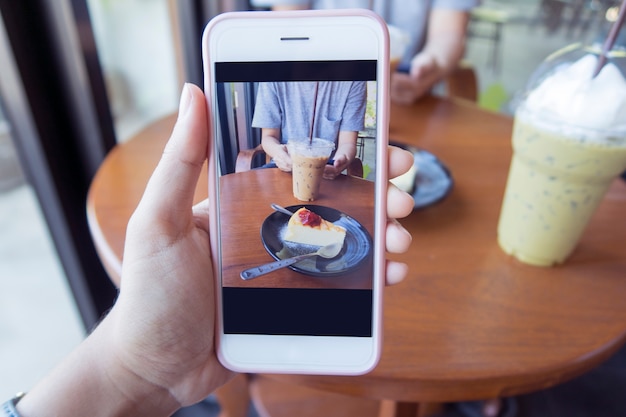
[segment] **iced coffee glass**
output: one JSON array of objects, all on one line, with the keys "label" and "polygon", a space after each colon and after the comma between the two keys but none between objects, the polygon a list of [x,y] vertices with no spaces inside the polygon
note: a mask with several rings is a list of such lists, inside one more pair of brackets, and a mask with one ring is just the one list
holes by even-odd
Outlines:
[{"label": "iced coffee glass", "polygon": [[289,139],[287,146],[292,162],[292,172],[293,194],[298,200],[305,201],[313,201],[318,197],[319,191],[323,176],[324,169],[333,150],[335,145],[332,141],[316,138],[311,140],[307,138],[305,139]]},{"label": "iced coffee glass", "polygon": [[526,91],[517,108],[512,139],[513,156],[498,226],[498,242],[503,250],[525,263],[540,266],[550,266],[564,262],[574,249],[587,224],[612,181],[626,169],[626,50],[614,50],[609,53],[610,58],[596,77],[592,77],[598,60],[599,48],[575,45],[558,52],[547,59],[531,78]]}]

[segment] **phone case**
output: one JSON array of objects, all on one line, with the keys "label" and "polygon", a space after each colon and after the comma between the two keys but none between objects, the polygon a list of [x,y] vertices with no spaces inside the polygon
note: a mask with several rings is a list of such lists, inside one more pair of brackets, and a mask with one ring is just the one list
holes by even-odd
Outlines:
[{"label": "phone case", "polygon": [[[384,287],[384,251],[385,245],[387,165],[386,149],[388,124],[389,42],[386,27],[380,17],[367,10],[334,10],[330,11],[267,12],[239,12],[220,15],[208,24],[203,37],[203,55],[205,71],[205,91],[213,125],[209,153],[210,238],[217,286],[216,295],[218,313],[217,334],[218,356],[224,365],[238,372],[314,373],[351,375],[369,372],[379,359],[382,333],[382,291]],[[241,110],[253,96],[257,108],[266,89],[274,88],[294,91],[296,85],[313,90],[310,129],[325,132],[331,118],[319,116],[340,93],[350,97],[374,97],[375,181],[345,179],[333,180],[332,187],[345,186],[343,198],[331,199],[328,193],[311,202],[298,203],[283,192],[288,177],[277,175],[280,170],[259,168],[256,173],[243,174],[231,169],[223,155],[226,144],[242,140],[223,133],[231,108],[223,104],[232,96]],[[292,213],[305,209],[329,224],[345,231],[339,254],[329,259],[306,252],[299,262],[252,279],[243,277],[260,273],[259,265],[282,258],[281,252],[289,251],[287,258],[304,254],[297,251],[310,244],[285,240],[284,235],[295,215],[288,215],[270,208],[265,194],[248,201],[260,189],[269,189],[280,182],[283,186],[271,194]],[[359,35],[360,19],[372,23],[372,39],[376,39],[376,59],[356,59],[361,53],[358,48],[368,49],[369,45],[361,45],[345,56],[328,50],[323,58],[307,56],[305,49],[292,46],[306,38],[307,29],[318,24],[338,25],[345,18],[347,37]],[[282,42],[290,42],[290,59],[265,58],[262,32],[272,31],[274,27]],[[230,41],[216,42],[231,36],[242,36],[258,47],[246,56],[237,57],[237,48],[230,48],[216,60],[213,55]],[[348,206],[350,192],[361,193],[365,202],[370,192],[373,200],[363,208]],[[290,183],[299,174],[294,139],[288,145],[293,165]],[[273,80],[286,69],[305,80]],[[334,288],[337,279],[351,278],[349,288]],[[308,317],[308,310],[315,310],[315,319],[287,320],[287,316]],[[234,129],[238,132],[255,130],[248,121]],[[318,29],[310,29],[312,42],[323,37]],[[239,211],[260,211],[254,220],[247,219],[255,216],[233,213]],[[254,185],[246,183],[256,177],[265,178]],[[324,73],[319,82],[312,80]],[[249,186],[248,192],[236,191]],[[321,183],[330,191],[330,183]],[[283,27],[289,28],[282,36]]]}]

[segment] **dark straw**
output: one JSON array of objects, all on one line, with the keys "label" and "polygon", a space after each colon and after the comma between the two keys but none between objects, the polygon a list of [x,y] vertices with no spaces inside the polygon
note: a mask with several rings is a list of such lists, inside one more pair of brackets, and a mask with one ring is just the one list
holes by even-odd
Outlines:
[{"label": "dark straw", "polygon": [[319,82],[316,82],[315,86],[314,95],[314,102],[312,118],[310,129],[309,138],[310,145],[312,145],[313,134],[315,118],[316,116],[316,109],[318,93]]},{"label": "dark straw", "polygon": [[596,77],[606,63],[608,53],[611,51],[626,17],[626,0],[622,0],[620,7],[619,12],[617,19],[612,26],[608,35],[603,45],[600,57],[597,64],[593,74],[592,78]]}]

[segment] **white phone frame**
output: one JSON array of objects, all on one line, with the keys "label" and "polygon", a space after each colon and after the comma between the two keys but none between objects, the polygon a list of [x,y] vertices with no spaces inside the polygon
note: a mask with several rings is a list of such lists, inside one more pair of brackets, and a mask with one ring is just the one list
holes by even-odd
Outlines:
[{"label": "white phone frame", "polygon": [[[211,134],[209,149],[209,190],[211,214],[210,234],[215,276],[217,282],[216,299],[217,309],[216,344],[219,360],[228,368],[238,372],[328,374],[353,375],[366,373],[375,367],[380,355],[382,335],[382,294],[385,278],[385,248],[387,165],[389,87],[389,38],[386,25],[379,16],[368,10],[334,10],[328,11],[264,12],[242,12],[226,13],[215,18],[207,25],[203,37],[204,85],[210,115],[215,107],[213,88],[213,70],[215,62],[247,62],[339,60],[377,60],[377,135],[376,204],[373,241],[374,251],[372,337],[314,336],[291,336],[224,334],[222,322],[221,277],[221,255],[218,237],[219,217],[218,175],[215,160],[214,130],[210,128]],[[296,42],[281,42],[280,37],[309,37],[307,48]]]}]

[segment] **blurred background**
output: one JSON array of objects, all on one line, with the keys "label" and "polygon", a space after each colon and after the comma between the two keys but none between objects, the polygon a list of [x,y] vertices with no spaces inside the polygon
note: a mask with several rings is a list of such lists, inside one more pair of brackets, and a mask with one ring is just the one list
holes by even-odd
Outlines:
[{"label": "blurred background", "polygon": [[[27,390],[81,340],[116,296],[112,286],[93,287],[93,277],[105,275],[88,238],[84,209],[86,190],[99,163],[115,143],[124,141],[155,120],[176,111],[179,92],[185,79],[199,83],[201,67],[198,61],[201,28],[210,17],[222,11],[248,7],[246,1],[96,0],[26,1],[0,0],[0,189],[0,385],[0,399],[12,397],[16,390]],[[511,113],[510,102],[537,65],[550,53],[570,43],[595,39],[617,15],[616,2],[604,0],[486,0],[472,14],[466,60],[477,72],[479,87],[479,105],[496,112]],[[191,22],[197,30],[197,51],[190,54],[186,32],[179,29]],[[64,154],[77,156],[68,164],[60,163]]]}]

